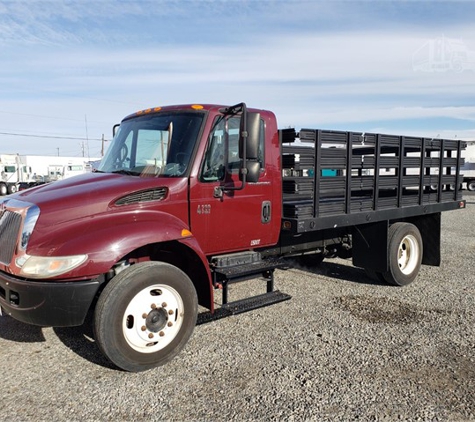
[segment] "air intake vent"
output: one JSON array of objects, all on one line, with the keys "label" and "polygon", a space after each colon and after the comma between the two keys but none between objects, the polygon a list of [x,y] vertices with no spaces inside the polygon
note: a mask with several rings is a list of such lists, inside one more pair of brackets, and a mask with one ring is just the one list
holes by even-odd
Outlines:
[{"label": "air intake vent", "polygon": [[132,204],[146,202],[163,200],[166,197],[168,189],[166,188],[159,188],[157,189],[149,190],[133,193],[118,199],[115,203],[116,206],[130,205]]}]

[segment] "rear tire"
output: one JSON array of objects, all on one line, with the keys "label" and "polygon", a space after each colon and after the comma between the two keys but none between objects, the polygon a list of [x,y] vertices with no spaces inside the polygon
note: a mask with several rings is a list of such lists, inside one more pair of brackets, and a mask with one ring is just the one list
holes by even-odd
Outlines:
[{"label": "rear tire", "polygon": [[389,271],[383,273],[384,279],[390,284],[399,286],[403,286],[411,283],[416,278],[421,266],[423,251],[423,245],[422,238],[418,229],[413,224],[405,223],[396,223],[390,226],[388,233],[388,257]]},{"label": "rear tire", "polygon": [[107,284],[100,296],[95,310],[94,321],[95,339],[100,349],[107,358],[121,369],[132,372],[144,371],[167,363],[181,351],[191,336],[196,323],[198,308],[196,291],[189,277],[178,268],[166,263],[158,262],[146,262],[133,265],[122,271]]}]

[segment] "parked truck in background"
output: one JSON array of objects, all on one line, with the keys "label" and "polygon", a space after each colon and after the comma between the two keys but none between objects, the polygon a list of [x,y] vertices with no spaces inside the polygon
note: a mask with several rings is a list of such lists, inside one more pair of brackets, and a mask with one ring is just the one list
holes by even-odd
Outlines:
[{"label": "parked truck in background", "polygon": [[[293,264],[286,257],[302,257],[317,263],[328,257],[352,258],[354,265],[365,269],[370,277],[401,287],[415,280],[422,264],[440,266],[441,212],[465,208],[459,187],[464,141],[312,129],[278,129],[276,117],[271,111],[250,109],[243,103],[234,106],[190,105],[159,107],[138,112],[123,119],[97,171],[20,192],[0,200],[0,305],[4,313],[23,322],[44,326],[75,326],[83,324],[89,311],[94,315],[94,336],[99,349],[117,366],[128,371],[143,371],[166,363],[182,350],[197,324],[287,300],[291,296],[274,289],[274,271]],[[230,300],[229,284],[256,278],[264,280],[264,294],[240,300]],[[216,305],[214,294],[222,291],[221,306]],[[210,310],[198,315],[198,304]]]},{"label": "parked truck in background", "polygon": [[22,164],[19,155],[15,154],[0,154],[0,195],[5,195],[17,192],[17,187],[20,182],[29,178],[29,173],[27,167]]}]

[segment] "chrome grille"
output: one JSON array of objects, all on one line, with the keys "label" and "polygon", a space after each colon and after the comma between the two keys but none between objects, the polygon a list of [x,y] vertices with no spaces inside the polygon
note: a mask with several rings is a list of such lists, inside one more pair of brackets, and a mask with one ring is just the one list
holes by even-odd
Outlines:
[{"label": "chrome grille", "polygon": [[21,227],[22,219],[20,214],[8,210],[4,210],[0,217],[0,262],[6,265],[9,265],[15,251],[19,232]]}]

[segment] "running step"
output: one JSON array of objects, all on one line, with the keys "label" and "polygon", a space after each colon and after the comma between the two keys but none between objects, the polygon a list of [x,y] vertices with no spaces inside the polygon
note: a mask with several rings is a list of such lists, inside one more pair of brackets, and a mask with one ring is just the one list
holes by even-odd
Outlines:
[{"label": "running step", "polygon": [[213,313],[209,311],[198,314],[198,317],[196,325],[200,325],[206,323],[230,316],[235,315],[271,305],[277,303],[279,303],[291,299],[291,296],[278,290],[274,291],[224,304]]},{"label": "running step", "polygon": [[272,271],[277,268],[284,268],[288,266],[283,260],[273,259],[269,259],[242,265],[236,265],[225,267],[216,267],[213,271],[223,279],[231,280],[240,279],[254,278],[255,275],[264,273],[267,271]]}]

